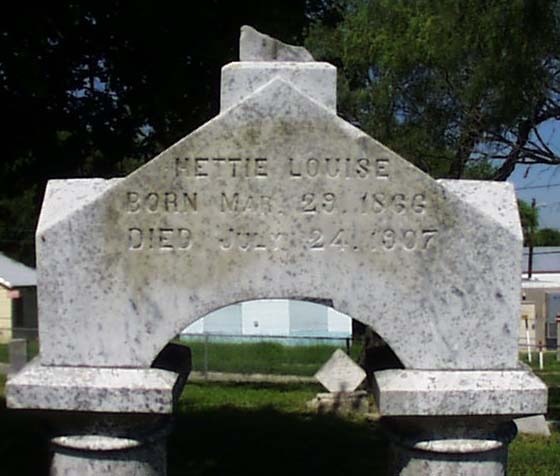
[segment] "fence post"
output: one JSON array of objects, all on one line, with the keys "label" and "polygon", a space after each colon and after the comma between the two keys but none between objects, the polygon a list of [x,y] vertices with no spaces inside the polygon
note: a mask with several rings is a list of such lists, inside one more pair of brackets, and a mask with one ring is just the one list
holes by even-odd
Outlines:
[{"label": "fence post", "polygon": [[527,348],[528,358],[528,362],[531,363],[532,362],[531,349],[530,336],[528,320],[528,316],[523,316],[525,324],[526,338]]},{"label": "fence post", "polygon": [[15,374],[21,370],[26,364],[28,360],[27,347],[27,341],[24,339],[19,338],[13,339],[9,342],[9,362],[10,360],[9,373],[11,374]]},{"label": "fence post", "polygon": [[556,360],[560,362],[560,311],[556,316]]},{"label": "fence post", "polygon": [[349,357],[350,355],[351,347],[350,342],[350,338],[347,337],[345,340],[346,342],[346,352]]},{"label": "fence post", "polygon": [[204,367],[203,372],[204,370],[204,376],[205,380],[208,380],[208,348],[209,338],[208,334],[205,334],[204,339]]}]

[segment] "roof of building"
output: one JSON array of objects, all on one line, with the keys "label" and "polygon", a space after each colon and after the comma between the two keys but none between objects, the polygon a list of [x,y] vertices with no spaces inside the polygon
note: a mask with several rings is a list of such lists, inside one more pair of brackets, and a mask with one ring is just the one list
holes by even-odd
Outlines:
[{"label": "roof of building", "polygon": [[37,281],[36,278],[36,270],[10,258],[1,253],[0,254],[0,284],[9,288],[29,286],[36,286]]},{"label": "roof of building", "polygon": [[522,287],[524,289],[547,288],[560,288],[560,273],[547,273],[533,274],[530,280],[527,278],[527,274],[525,273],[523,274]]}]

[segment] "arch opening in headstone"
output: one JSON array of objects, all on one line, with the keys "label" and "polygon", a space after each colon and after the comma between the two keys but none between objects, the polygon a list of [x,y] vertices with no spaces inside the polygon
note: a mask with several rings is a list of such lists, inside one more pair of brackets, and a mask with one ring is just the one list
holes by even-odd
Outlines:
[{"label": "arch opening in headstone", "polygon": [[[373,391],[373,375],[374,371],[404,367],[397,355],[383,337],[368,325],[336,310],[331,299],[298,297],[291,299],[269,299],[247,300],[226,305],[212,311],[190,323],[172,342],[190,348],[192,353],[192,369],[207,376],[209,372],[237,374],[303,375],[311,377],[340,349],[366,372],[365,389]],[[163,348],[151,365],[159,365]]]}]

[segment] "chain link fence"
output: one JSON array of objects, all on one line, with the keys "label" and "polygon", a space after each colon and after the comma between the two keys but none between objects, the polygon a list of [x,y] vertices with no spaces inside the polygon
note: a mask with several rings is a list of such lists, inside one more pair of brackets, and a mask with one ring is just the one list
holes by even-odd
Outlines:
[{"label": "chain link fence", "polygon": [[[341,349],[357,362],[363,360],[364,337],[294,336],[268,335],[198,334],[181,334],[175,341],[191,348],[193,371],[205,375],[213,373],[285,375],[305,377],[312,377],[329,358],[336,349]],[[27,359],[31,361],[39,352],[38,328],[0,328],[0,364],[10,363],[9,342],[13,339],[25,339],[27,343]],[[532,343],[528,346],[524,339],[519,339],[520,360],[528,363],[535,368],[556,367],[560,359],[560,349],[546,349],[541,345]]]},{"label": "chain link fence", "polygon": [[176,341],[191,348],[193,372],[198,372],[205,376],[211,373],[285,375],[304,377],[312,377],[323,364],[328,360],[335,350],[341,349],[357,361],[360,356],[362,348],[362,340],[341,337],[250,335],[182,334]]}]

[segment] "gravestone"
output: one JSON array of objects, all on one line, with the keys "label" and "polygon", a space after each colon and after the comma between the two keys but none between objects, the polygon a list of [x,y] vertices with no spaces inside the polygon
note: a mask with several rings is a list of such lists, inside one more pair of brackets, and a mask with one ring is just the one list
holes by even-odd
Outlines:
[{"label": "gravestone", "polygon": [[90,415],[91,423],[61,428],[55,444],[54,471],[79,471],[83,474],[164,474],[164,429],[185,376],[168,365],[157,369],[161,349],[185,327],[207,313],[233,303],[266,298],[329,300],[334,308],[374,328],[394,351],[405,368],[376,373],[376,394],[395,448],[392,474],[503,474],[509,441],[514,435],[513,417],[546,412],[546,387],[528,370],[518,366],[517,344],[522,236],[513,188],[507,183],[434,180],[378,142],[336,115],[336,69],[330,64],[308,61],[272,61],[282,49],[257,36],[255,45],[245,36],[242,52],[257,51],[250,61],[228,64],[222,70],[221,113],[124,179],[55,180],[48,183],[37,231],[37,266],[41,350],[39,360],[19,373],[7,386],[7,402],[13,408],[58,409]]},{"label": "gravestone", "polygon": [[312,401],[308,402],[308,407],[313,408],[321,413],[332,412],[341,413],[352,412],[367,413],[369,410],[369,405],[367,393],[365,390],[356,391],[366,377],[365,371],[357,364],[341,349],[337,349],[319,370],[314,375],[315,379],[325,387],[329,393],[318,393]]},{"label": "gravestone", "polygon": [[518,432],[524,434],[530,434],[542,436],[546,437],[550,437],[551,435],[550,429],[544,415],[537,415],[533,416],[516,419],[515,422]]},{"label": "gravestone", "polygon": [[323,366],[315,373],[315,378],[330,392],[354,392],[366,377],[364,370],[358,365],[344,352],[340,349],[337,349]]}]

